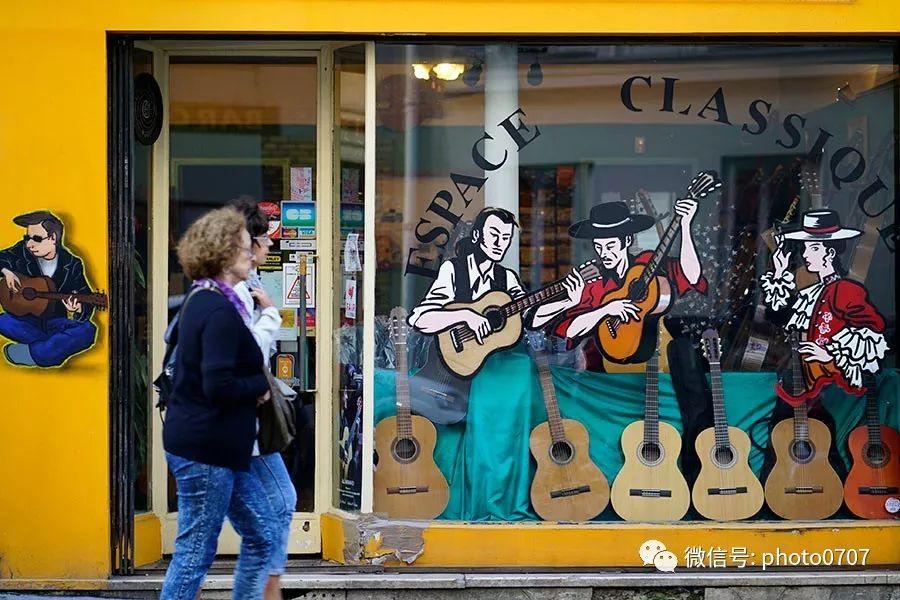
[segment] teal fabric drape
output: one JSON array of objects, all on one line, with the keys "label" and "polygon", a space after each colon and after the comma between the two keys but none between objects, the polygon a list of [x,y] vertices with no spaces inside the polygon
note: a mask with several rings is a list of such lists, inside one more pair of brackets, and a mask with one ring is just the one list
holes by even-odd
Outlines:
[{"label": "teal fabric drape", "polygon": [[[435,460],[450,485],[450,503],[440,518],[471,521],[518,521],[539,519],[530,506],[530,485],[536,468],[527,445],[531,429],[547,418],[536,368],[528,355],[517,349],[493,355],[472,382],[468,416],[463,422],[452,426],[439,426]],[[615,374],[593,373],[554,366],[551,370],[562,417],[581,421],[590,433],[590,455],[611,483],[624,462],[619,440],[622,431],[630,422],[644,418],[644,377],[643,373]],[[776,400],[773,390],[776,379],[775,373],[726,372],[723,376],[727,413],[730,424],[748,432],[754,442],[750,457],[751,468],[758,474],[763,464],[763,450],[768,442],[768,422]],[[838,442],[847,463],[846,437],[863,415],[864,403],[830,389],[823,401],[836,420]],[[375,423],[395,413],[395,372],[378,368],[375,374]],[[882,410],[885,423],[896,427],[900,421],[898,376],[896,371],[887,371],[882,377]],[[682,431],[681,419],[669,374],[661,374],[659,380],[659,418]],[[609,507],[598,519],[616,521],[617,517]]]}]

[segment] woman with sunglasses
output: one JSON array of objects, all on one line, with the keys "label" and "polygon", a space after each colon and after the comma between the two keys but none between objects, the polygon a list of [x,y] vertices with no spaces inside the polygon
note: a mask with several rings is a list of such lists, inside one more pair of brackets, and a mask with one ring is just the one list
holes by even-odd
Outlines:
[{"label": "woman with sunglasses", "polygon": [[269,384],[263,370],[263,359],[256,341],[246,325],[249,314],[233,288],[250,276],[254,256],[243,216],[231,207],[209,212],[191,225],[178,245],[178,257],[186,275],[195,282],[179,318],[178,346],[172,396],[169,400],[163,434],[168,465],[176,480],[178,496],[178,530],[173,557],[166,574],[160,600],[195,600],[216,553],[217,540],[226,516],[243,539],[234,579],[233,598],[243,600],[261,598],[273,547],[275,517],[260,480],[250,466],[256,435],[257,406],[270,399]]}]

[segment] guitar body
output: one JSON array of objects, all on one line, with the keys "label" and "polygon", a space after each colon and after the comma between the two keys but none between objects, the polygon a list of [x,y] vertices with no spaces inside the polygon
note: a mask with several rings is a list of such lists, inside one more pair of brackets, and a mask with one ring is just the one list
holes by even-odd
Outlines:
[{"label": "guitar body", "polygon": [[469,392],[472,381],[455,376],[442,364],[436,348],[431,347],[425,365],[409,378],[411,408],[414,413],[424,416],[433,423],[443,425],[452,425],[466,418]]},{"label": "guitar body", "polygon": [[0,284],[0,304],[7,313],[20,317],[29,315],[41,318],[50,308],[51,299],[38,297],[36,293],[52,293],[56,291],[55,283],[48,277],[28,277],[19,275],[21,287],[18,293],[13,294],[5,283]]},{"label": "guitar body", "polygon": [[[640,321],[620,322],[616,319],[608,317],[599,322],[597,331],[600,350],[608,360],[618,363],[646,362],[655,349],[657,338],[657,325],[659,317],[670,308],[672,299],[670,286],[666,280],[660,277],[652,277],[642,298],[632,299],[639,310]],[[602,305],[621,299],[629,298],[631,286],[642,276],[645,270],[645,265],[634,265],[626,272],[622,287],[607,294]]]},{"label": "guitar body", "polygon": [[[832,516],[841,506],[843,498],[843,487],[838,476],[828,461],[828,454],[831,443],[831,434],[825,425],[817,419],[808,419],[809,440],[811,444],[809,457],[800,463],[794,455],[804,451],[795,444],[794,419],[790,418],[778,423],[772,430],[771,443],[776,455],[776,462],[765,483],[765,499],[771,510],[784,519],[793,520],[819,520]],[[798,487],[810,489],[815,488],[814,493],[795,493]]]},{"label": "guitar body", "polygon": [[[538,515],[546,521],[586,521],[596,516],[604,510],[609,502],[610,492],[608,483],[602,472],[592,461],[589,454],[589,436],[587,430],[580,422],[570,419],[562,419],[567,447],[554,447],[548,422],[542,423],[533,429],[530,436],[529,446],[537,464],[537,470],[531,486],[531,502]],[[554,455],[569,460],[562,465],[563,460],[553,460]]]},{"label": "guitar body", "polygon": [[505,291],[491,291],[477,301],[470,303],[451,303],[446,306],[445,310],[462,309],[469,309],[487,318],[491,323],[494,332],[483,339],[483,344],[479,344],[475,338],[464,340],[458,339],[452,328],[438,334],[437,338],[441,356],[445,365],[450,371],[463,378],[471,378],[479,371],[488,357],[495,352],[514,346],[522,337],[522,322],[520,314],[514,314],[507,318],[502,317],[499,308],[513,300]]},{"label": "guitar body", "polygon": [[[681,448],[681,439],[676,429],[665,422],[659,422],[659,441],[662,452],[656,461],[648,461],[643,457],[641,451],[644,444],[644,421],[636,421],[627,426],[620,437],[625,460],[624,465],[614,480],[611,492],[611,502],[617,514],[627,521],[655,522],[680,520],[686,513],[690,504],[690,493],[686,482],[678,467],[677,461]],[[666,495],[651,495],[654,490]]]},{"label": "guitar body", "polygon": [[375,512],[387,514],[390,518],[415,519],[434,519],[444,511],[449,501],[448,483],[434,461],[433,456],[437,436],[435,426],[424,417],[412,416],[412,438],[397,439],[397,417],[388,417],[379,422],[374,431],[374,445],[379,459],[374,474],[373,504]]},{"label": "guitar body", "polygon": [[711,427],[699,433],[695,443],[696,450],[701,463],[701,470],[692,490],[692,498],[695,509],[706,518],[719,521],[730,521],[750,518],[760,510],[764,501],[764,494],[762,485],[749,467],[748,460],[751,443],[746,433],[736,427],[728,427],[731,454],[716,458],[715,428]]},{"label": "guitar body", "polygon": [[881,447],[870,445],[867,426],[861,426],[854,429],[848,437],[848,446],[853,459],[853,465],[844,484],[844,499],[849,509],[857,516],[868,519],[900,519],[900,512],[888,512],[885,502],[891,497],[900,501],[900,467],[900,434],[896,429],[880,425]]}]

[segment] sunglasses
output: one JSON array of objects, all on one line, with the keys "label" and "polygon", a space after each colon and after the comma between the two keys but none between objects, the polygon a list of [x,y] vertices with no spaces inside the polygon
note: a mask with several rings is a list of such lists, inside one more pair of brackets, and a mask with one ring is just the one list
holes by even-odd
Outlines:
[{"label": "sunglasses", "polygon": [[30,240],[36,243],[40,243],[50,238],[50,236],[32,235],[30,236],[27,234],[23,236],[23,241],[27,243]]}]

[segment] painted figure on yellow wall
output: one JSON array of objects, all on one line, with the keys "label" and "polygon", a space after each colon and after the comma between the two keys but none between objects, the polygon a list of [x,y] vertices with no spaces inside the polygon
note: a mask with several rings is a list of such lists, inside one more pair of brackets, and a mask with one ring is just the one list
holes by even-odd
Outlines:
[{"label": "painted figure on yellow wall", "polygon": [[85,275],[83,262],[63,245],[64,223],[50,211],[36,211],[14,217],[13,222],[25,229],[23,238],[12,246],[0,251],[0,304],[4,310],[0,317],[0,335],[13,342],[4,346],[3,355],[9,363],[23,366],[56,367],[62,365],[68,358],[93,346],[95,342],[97,330],[91,320],[94,306],[105,307],[105,296],[93,293]]}]

